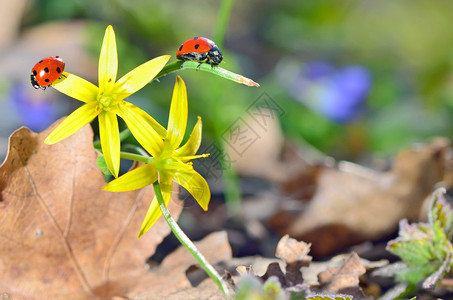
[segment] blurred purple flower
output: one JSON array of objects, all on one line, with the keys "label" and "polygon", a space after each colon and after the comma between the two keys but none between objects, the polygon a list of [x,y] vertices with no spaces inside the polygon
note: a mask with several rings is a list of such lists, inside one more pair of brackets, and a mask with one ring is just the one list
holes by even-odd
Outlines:
[{"label": "blurred purple flower", "polygon": [[14,84],[10,90],[9,101],[12,108],[17,114],[22,124],[35,132],[39,132],[45,129],[53,123],[57,116],[57,110],[52,101],[40,98],[34,99],[30,97],[23,85],[19,84]]},{"label": "blurred purple flower", "polygon": [[364,110],[366,100],[372,85],[372,80],[370,72],[364,67],[359,65],[352,65],[344,67],[340,69],[335,69],[332,65],[322,62],[309,62],[305,66],[296,76],[295,80],[290,84],[289,88],[292,95],[299,101],[332,121],[339,123],[349,122],[355,120]]}]

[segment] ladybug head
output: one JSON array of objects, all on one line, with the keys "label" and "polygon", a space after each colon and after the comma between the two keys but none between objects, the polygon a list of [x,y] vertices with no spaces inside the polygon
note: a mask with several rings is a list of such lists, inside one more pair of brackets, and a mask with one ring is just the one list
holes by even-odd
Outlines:
[{"label": "ladybug head", "polygon": [[223,56],[220,50],[217,45],[214,45],[210,50],[208,53],[208,57],[207,62],[212,65],[215,66],[215,65],[219,65],[223,59]]},{"label": "ladybug head", "polygon": [[35,89],[39,89],[41,87],[37,82],[34,75],[32,73],[30,76],[30,80],[32,85]]}]

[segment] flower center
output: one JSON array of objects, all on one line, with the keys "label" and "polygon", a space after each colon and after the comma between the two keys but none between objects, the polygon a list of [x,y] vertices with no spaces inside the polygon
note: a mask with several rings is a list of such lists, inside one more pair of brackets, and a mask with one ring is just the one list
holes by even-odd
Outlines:
[{"label": "flower center", "polygon": [[160,170],[167,169],[171,166],[174,161],[174,159],[170,157],[162,157],[162,156],[155,160],[155,165],[157,170]]},{"label": "flower center", "polygon": [[115,94],[109,93],[101,93],[97,95],[97,97],[98,109],[102,110],[106,110],[108,111],[110,110],[117,105],[119,101],[118,100]]},{"label": "flower center", "polygon": [[110,96],[98,95],[98,103],[104,107],[102,108],[106,108],[110,106],[114,100],[113,97]]}]

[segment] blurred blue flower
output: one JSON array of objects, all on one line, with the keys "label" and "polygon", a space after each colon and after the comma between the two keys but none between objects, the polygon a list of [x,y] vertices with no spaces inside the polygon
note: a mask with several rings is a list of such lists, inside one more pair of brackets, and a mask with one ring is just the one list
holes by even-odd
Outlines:
[{"label": "blurred blue flower", "polygon": [[39,132],[45,129],[55,121],[57,117],[57,110],[53,103],[53,101],[41,98],[37,98],[35,99],[30,96],[22,84],[13,84],[10,90],[9,97],[8,97],[11,107],[17,114],[22,124],[35,132]]},{"label": "blurred blue flower", "polygon": [[367,97],[372,86],[372,80],[370,72],[364,67],[359,65],[350,65],[336,70],[332,65],[322,62],[311,62],[304,65],[295,76],[294,81],[289,84],[289,89],[292,96],[302,103],[330,120],[334,122],[341,123],[350,122],[356,119],[364,110]]}]

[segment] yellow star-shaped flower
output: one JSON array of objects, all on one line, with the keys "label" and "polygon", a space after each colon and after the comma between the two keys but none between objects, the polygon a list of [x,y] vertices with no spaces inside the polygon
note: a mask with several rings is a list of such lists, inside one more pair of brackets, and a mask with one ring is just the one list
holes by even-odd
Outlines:
[{"label": "yellow star-shaped flower", "polygon": [[44,141],[48,144],[54,144],[70,136],[90,122],[97,116],[99,120],[99,130],[102,150],[108,167],[114,176],[118,176],[120,161],[120,142],[117,115],[121,117],[126,123],[131,132],[140,144],[147,145],[146,150],[151,153],[161,149],[147,142],[150,137],[149,134],[155,134],[151,138],[156,141],[166,136],[166,130],[156,121],[144,111],[132,104],[122,100],[141,89],[153,79],[167,63],[170,57],[169,55],[160,56],[137,67],[116,81],[118,62],[115,34],[111,25],[106,30],[100,54],[98,72],[99,87],[78,76],[64,72],[62,78],[51,84],[55,89],[73,98],[86,103],[68,116]]},{"label": "yellow star-shaped flower", "polygon": [[[165,140],[163,141],[156,132],[150,127],[146,129],[155,132],[148,132],[149,137],[142,146],[146,149],[154,149],[150,152],[153,157],[152,162],[144,165],[123,175],[107,184],[103,189],[108,191],[119,192],[132,190],[141,188],[154,183],[158,180],[162,191],[164,202],[168,206],[172,191],[173,181],[177,182],[189,191],[203,209],[206,210],[211,196],[209,187],[206,181],[199,173],[194,170],[190,160],[202,157],[207,157],[207,154],[195,155],[199,148],[201,143],[202,133],[202,125],[201,118],[199,118],[187,142],[183,146],[179,147],[183,139],[186,128],[188,113],[188,108],[186,88],[182,79],[177,75],[171,104],[168,125]],[[155,196],[152,201],[140,230],[139,237],[145,233],[157,220],[162,214]]]}]

